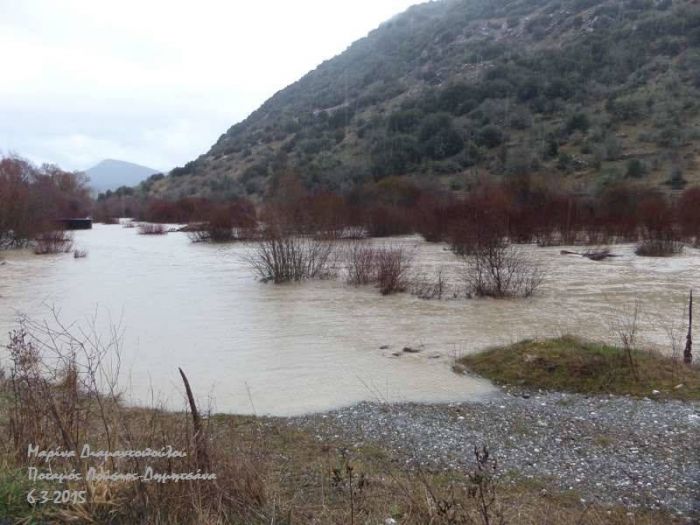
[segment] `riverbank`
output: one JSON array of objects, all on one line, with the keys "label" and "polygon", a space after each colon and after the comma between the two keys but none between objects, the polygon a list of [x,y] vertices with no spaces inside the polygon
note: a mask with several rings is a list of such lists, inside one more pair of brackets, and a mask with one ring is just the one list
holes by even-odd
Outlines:
[{"label": "riverbank", "polygon": [[580,501],[583,506],[595,504],[663,510],[680,517],[697,516],[700,503],[700,459],[697,454],[697,442],[700,437],[700,368],[652,351],[619,348],[571,337],[521,342],[462,357],[454,366],[456,374],[477,373],[502,385],[498,394],[480,402],[443,405],[410,403],[395,405],[365,403],[325,414],[292,420],[322,438],[342,434],[357,444],[376,443],[397,453],[410,468],[450,471],[469,469],[473,448],[487,446],[500,463],[500,479],[507,484],[530,483],[557,490]]},{"label": "riverbank", "polygon": [[507,486],[518,486],[524,483],[542,487],[543,497],[553,490],[579,501],[584,508],[591,505],[615,505],[629,509],[656,509],[685,520],[697,519],[700,506],[700,458],[697,453],[700,430],[700,368],[683,364],[680,359],[645,350],[619,348],[570,337],[543,340],[529,340],[465,356],[455,362],[454,369],[457,374],[478,374],[502,385],[498,394],[480,402],[443,404],[390,404],[364,403],[333,412],[293,419],[291,423],[316,434],[320,440],[342,435],[357,447],[375,443],[396,453],[409,468],[448,472],[468,470],[475,447],[487,446],[499,463],[499,480]]},{"label": "riverbank", "polygon": [[[0,431],[11,438],[0,443],[0,519],[29,522],[192,523],[223,523],[436,524],[627,524],[692,523],[699,518],[700,466],[696,448],[700,434],[700,404],[696,401],[601,394],[576,394],[503,386],[485,401],[444,404],[360,403],[338,410],[288,418],[197,414],[191,400],[188,413],[125,407],[118,395],[104,396],[91,388],[70,359],[52,382],[35,373],[43,365],[35,360],[30,340],[16,335],[11,349],[20,360],[11,380],[0,375]],[[179,455],[171,457],[118,455],[81,458],[59,455],[49,464],[38,458],[27,458],[28,442],[41,449],[81,450],[86,443],[91,450],[132,451],[174,449]],[[202,472],[214,480],[155,483],[137,476],[147,468],[170,475]],[[82,495],[87,501],[28,505],[28,495],[57,490]],[[138,477],[126,482],[94,482],[82,477],[92,468]],[[52,473],[77,473],[78,478],[67,483],[28,479],[28,467]],[[659,367],[652,361],[640,361],[639,374],[649,375],[646,365]],[[525,341],[510,348],[516,353],[534,343]],[[542,347],[561,347],[557,339]],[[502,368],[511,362],[502,358]],[[569,366],[563,357],[559,365]]]},{"label": "riverbank", "polygon": [[[88,505],[36,505],[33,511],[24,501],[31,486],[21,470],[7,471],[7,461],[0,462],[0,519],[60,522],[90,518],[96,522],[206,524],[322,523],[342,525],[366,523],[425,525],[486,523],[476,494],[483,489],[490,503],[486,514],[491,523],[527,525],[674,524],[693,523],[698,468],[692,452],[697,434],[697,408],[681,402],[660,403],[616,398],[584,398],[580,396],[547,394],[528,397],[504,393],[502,398],[489,403],[440,405],[386,405],[365,403],[338,411],[299,418],[263,418],[221,415],[207,421],[208,445],[215,461],[212,467],[223,482],[212,488],[206,483],[136,487],[127,485],[97,486],[96,500]],[[143,412],[134,414],[148,436],[148,427],[185,428],[188,414]],[[491,459],[496,461],[493,472],[489,461],[483,478],[477,468],[473,447],[488,444]]]}]

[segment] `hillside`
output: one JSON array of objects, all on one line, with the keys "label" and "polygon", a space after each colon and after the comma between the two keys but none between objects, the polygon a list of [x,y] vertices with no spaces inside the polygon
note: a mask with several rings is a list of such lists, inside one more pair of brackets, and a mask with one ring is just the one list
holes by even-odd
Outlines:
[{"label": "hillside", "polygon": [[103,192],[109,190],[114,190],[122,186],[135,186],[152,175],[158,173],[158,170],[125,161],[109,159],[105,159],[94,166],[85,171],[89,178],[91,187],[98,192]]},{"label": "hillside", "polygon": [[538,174],[546,178],[557,177],[567,189],[586,192],[626,178],[673,189],[700,180],[697,158],[700,141],[700,6],[690,0],[443,0],[414,6],[384,24],[273,97],[242,122],[233,126],[202,156],[173,171],[164,179],[151,181],[143,187],[152,196],[175,198],[190,195],[225,197],[241,195],[262,196],[281,173],[296,171],[308,187],[343,191],[356,184],[393,175],[413,177],[417,183],[459,190],[469,186],[469,180],[489,174],[498,177]]}]

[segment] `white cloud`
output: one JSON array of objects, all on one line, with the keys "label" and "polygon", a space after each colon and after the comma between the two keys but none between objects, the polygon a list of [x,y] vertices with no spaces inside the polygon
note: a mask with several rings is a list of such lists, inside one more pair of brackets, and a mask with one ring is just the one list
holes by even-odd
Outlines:
[{"label": "white cloud", "polygon": [[189,161],[205,151],[231,125],[245,117],[273,93],[291,83],[324,60],[334,56],[389,17],[412,4],[413,0],[356,0],[352,2],[305,0],[294,2],[237,2],[208,0],[196,2],[126,0],[117,3],[87,0],[0,2],[0,47],[3,51],[3,80],[0,84],[0,148],[14,151],[38,162],[56,162],[69,169],[84,169],[106,157],[119,158],[163,169]]}]

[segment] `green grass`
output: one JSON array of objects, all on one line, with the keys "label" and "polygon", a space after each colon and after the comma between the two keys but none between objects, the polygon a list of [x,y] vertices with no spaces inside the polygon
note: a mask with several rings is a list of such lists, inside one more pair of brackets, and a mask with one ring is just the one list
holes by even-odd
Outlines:
[{"label": "green grass", "polygon": [[24,523],[38,523],[35,519],[35,514],[32,508],[27,502],[26,498],[29,491],[34,487],[27,477],[26,471],[22,469],[13,468],[6,466],[0,466],[0,523],[5,517],[22,518]]},{"label": "green grass", "polygon": [[[550,390],[599,394],[611,394],[694,400],[700,400],[700,370],[697,366],[689,367],[680,362],[652,351],[636,350],[632,353],[637,371],[636,377],[622,349],[612,346],[584,341],[573,337],[563,337],[539,341],[526,340],[509,346],[493,348],[477,354],[466,356],[459,361],[466,368],[497,383]],[[660,394],[652,395],[652,390],[658,390]]]}]

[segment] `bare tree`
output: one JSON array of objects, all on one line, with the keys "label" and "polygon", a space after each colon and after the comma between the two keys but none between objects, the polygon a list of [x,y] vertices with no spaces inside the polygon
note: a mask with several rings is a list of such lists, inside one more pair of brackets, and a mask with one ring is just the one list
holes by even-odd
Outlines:
[{"label": "bare tree", "polygon": [[370,284],[377,281],[377,251],[376,247],[369,243],[362,241],[353,241],[349,246],[345,253],[347,276],[347,282],[355,286]]},{"label": "bare tree", "polygon": [[499,239],[474,245],[471,254],[462,256],[466,266],[465,279],[469,293],[478,296],[486,296],[498,298],[509,297],[527,297],[532,296],[542,283],[544,279],[544,269],[536,262],[527,257],[523,251]]},{"label": "bare tree", "polygon": [[376,284],[383,295],[406,291],[410,283],[409,274],[412,266],[413,254],[411,249],[398,245],[384,245],[378,246],[361,241],[356,241],[351,244],[345,255],[345,263],[347,271],[347,280],[349,284],[358,285]]},{"label": "bare tree", "polygon": [[73,238],[71,233],[61,230],[42,232],[34,238],[34,253],[39,255],[63,253],[67,253],[71,251],[73,246]]},{"label": "bare tree", "polygon": [[252,252],[247,254],[244,259],[254,272],[265,282],[271,281],[277,284],[315,278],[324,278],[332,274],[332,257],[335,247],[335,242],[304,235],[296,235],[282,231],[280,228],[269,227],[261,234],[260,239],[256,241]]},{"label": "bare tree", "polygon": [[400,246],[386,246],[377,251],[377,285],[382,295],[388,295],[393,293],[405,291],[409,283],[409,274],[412,264],[413,256],[411,252],[405,248]]}]

